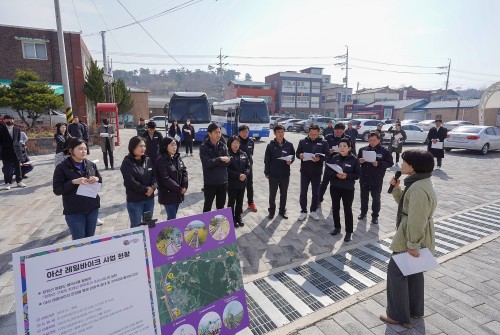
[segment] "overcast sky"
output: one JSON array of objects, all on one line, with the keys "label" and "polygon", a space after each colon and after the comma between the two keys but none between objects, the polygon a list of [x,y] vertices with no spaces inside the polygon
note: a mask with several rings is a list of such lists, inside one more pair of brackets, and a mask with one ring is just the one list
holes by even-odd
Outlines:
[{"label": "overcast sky", "polygon": [[[344,54],[349,45],[349,86],[355,88],[389,86],[394,88],[409,85],[422,89],[445,88],[446,75],[435,74],[447,71],[436,67],[447,66],[451,58],[450,89],[485,88],[500,79],[500,46],[498,34],[499,28],[500,0],[343,0],[157,0],[61,0],[63,30],[80,31],[93,57],[102,64],[101,38],[98,32],[133,23],[133,19],[124,7],[138,20],[153,16],[171,9],[175,10],[142,23],[146,31],[158,42],[160,46],[137,24],[106,33],[108,54],[113,60],[114,69],[138,69],[142,67],[158,70],[176,68],[198,69],[206,70],[209,64],[216,65],[220,48],[225,58],[226,67],[242,73],[250,73],[255,81],[263,81],[266,75],[289,70],[296,71],[311,66],[324,67],[324,73],[332,75],[332,82],[341,83],[345,72],[333,64],[344,61],[333,57]],[[56,29],[53,0],[0,0],[0,24]]]}]

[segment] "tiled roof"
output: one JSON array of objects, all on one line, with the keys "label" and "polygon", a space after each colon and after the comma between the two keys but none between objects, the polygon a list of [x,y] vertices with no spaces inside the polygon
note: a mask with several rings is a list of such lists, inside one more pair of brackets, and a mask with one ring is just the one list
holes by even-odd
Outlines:
[{"label": "tiled roof", "polygon": [[367,107],[372,107],[376,105],[390,106],[394,106],[394,109],[400,109],[408,107],[414,105],[419,106],[417,105],[422,105],[428,101],[424,99],[409,99],[407,100],[397,100],[387,101],[375,102],[368,105]]},{"label": "tiled roof", "polygon": [[[448,101],[437,101],[431,102],[424,106],[418,108],[421,109],[438,109],[451,108],[455,108],[459,105],[457,100],[450,100]],[[480,99],[472,99],[468,100],[461,100],[460,103],[460,108],[473,108],[479,105],[480,101]]]}]

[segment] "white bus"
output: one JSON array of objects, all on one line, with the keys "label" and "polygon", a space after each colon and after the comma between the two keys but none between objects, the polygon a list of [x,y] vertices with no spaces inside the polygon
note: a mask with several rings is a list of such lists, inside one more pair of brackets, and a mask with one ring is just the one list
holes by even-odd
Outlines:
[{"label": "white bus", "polygon": [[218,124],[221,128],[223,135],[227,136],[238,135],[238,129],[240,125],[247,125],[249,128],[249,136],[255,138],[253,139],[258,140],[262,137],[269,137],[269,113],[267,105],[264,99],[256,98],[237,98],[235,99],[228,100],[221,102],[214,102],[212,105],[212,121]]},{"label": "white bus", "polygon": [[[202,142],[207,133],[207,128],[211,121],[210,108],[206,93],[200,92],[175,92],[171,98],[169,104],[165,106],[164,110],[167,115],[168,120],[168,124],[172,124],[174,120],[177,120],[180,127],[182,128],[187,119],[190,119],[191,123],[195,130],[194,140]],[[165,130],[168,134],[168,129]]]}]

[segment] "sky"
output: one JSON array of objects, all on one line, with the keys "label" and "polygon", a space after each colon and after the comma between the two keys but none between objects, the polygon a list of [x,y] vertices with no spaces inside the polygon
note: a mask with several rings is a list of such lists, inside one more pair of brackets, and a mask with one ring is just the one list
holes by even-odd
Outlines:
[{"label": "sky", "polygon": [[[500,79],[500,44],[498,40],[498,19],[500,12],[500,0],[343,0],[146,0],[60,0],[62,23],[64,31],[80,32],[94,59],[102,66],[102,43],[99,31],[107,30],[106,41],[108,56],[113,60],[113,69],[135,70],[142,67],[157,71],[182,68],[207,70],[208,65],[217,66],[219,53],[223,54],[225,67],[241,73],[240,80],[249,72],[254,81],[264,81],[266,76],[281,71],[297,71],[311,66],[324,68],[323,73],[331,75],[333,83],[342,83],[345,73],[341,66],[334,65],[346,60],[334,58],[349,52],[348,85],[354,89],[384,87],[398,88],[411,85],[419,89],[445,89],[446,77],[447,67],[451,58],[450,89],[486,88]],[[56,29],[54,0],[0,0],[0,24]],[[155,16],[144,22],[117,29],[113,29]]]}]

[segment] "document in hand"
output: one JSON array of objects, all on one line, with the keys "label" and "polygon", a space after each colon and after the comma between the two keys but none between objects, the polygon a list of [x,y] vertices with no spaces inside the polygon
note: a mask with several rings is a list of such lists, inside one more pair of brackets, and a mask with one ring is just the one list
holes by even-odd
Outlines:
[{"label": "document in hand", "polygon": [[89,184],[83,184],[79,185],[76,194],[79,195],[87,197],[96,198],[97,194],[101,187],[101,183],[95,182],[97,183]]},{"label": "document in hand", "polygon": [[336,146],[333,146],[329,149],[331,149],[335,152],[339,152],[339,148],[337,144]]},{"label": "document in hand", "polygon": [[289,155],[287,156],[277,158],[281,160],[289,161],[293,159],[293,155]]},{"label": "document in hand", "polygon": [[392,257],[405,277],[413,274],[418,273],[434,269],[439,267],[439,263],[437,261],[431,253],[428,248],[421,248],[420,251],[420,257],[412,257],[409,253],[405,253],[394,255]]},{"label": "document in hand", "polygon": [[304,156],[303,161],[307,161],[312,160],[313,157],[315,157],[315,154],[313,153],[308,153],[304,152],[303,154]]},{"label": "document in hand", "polygon": [[432,143],[431,146],[432,149],[441,149],[445,148],[443,146],[444,142],[435,142],[437,143]]},{"label": "document in hand", "polygon": [[338,173],[343,173],[343,169],[338,165],[336,164],[332,164],[326,163],[326,165]]},{"label": "document in hand", "polygon": [[376,152],[374,151],[368,151],[364,150],[362,151],[363,155],[362,154],[363,158],[366,162],[372,162],[376,161]]},{"label": "document in hand", "polygon": [[394,137],[395,139],[399,139],[403,138],[403,135],[400,133],[396,134]]},{"label": "document in hand", "polygon": [[100,133],[100,137],[110,137],[109,134],[110,133]]}]

